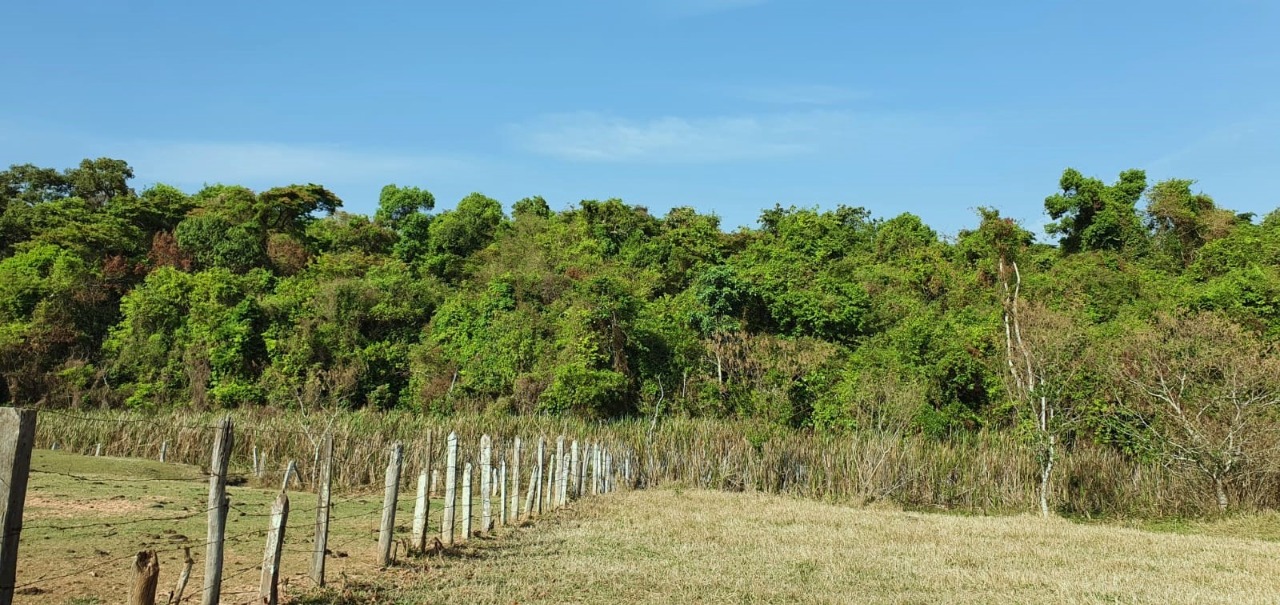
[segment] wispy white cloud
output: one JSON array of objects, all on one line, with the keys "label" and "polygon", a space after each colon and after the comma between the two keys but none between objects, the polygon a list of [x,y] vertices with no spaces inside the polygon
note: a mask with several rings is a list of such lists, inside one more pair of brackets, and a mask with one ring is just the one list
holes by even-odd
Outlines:
[{"label": "wispy white cloud", "polygon": [[692,17],[724,12],[765,4],[769,0],[653,0],[659,12],[671,17]]},{"label": "wispy white cloud", "polygon": [[547,115],[528,123],[511,127],[510,131],[519,145],[535,153],[576,161],[615,162],[633,161],[663,163],[690,163],[766,159],[801,155],[818,151],[825,145],[853,135],[857,121],[853,115],[843,112],[813,111],[800,113],[690,118],[669,116],[643,120],[628,119],[589,112]]},{"label": "wispy white cloud", "polygon": [[837,105],[868,98],[870,95],[866,92],[843,87],[826,85],[777,85],[773,86],[760,86],[744,87],[736,90],[734,95],[750,101],[769,104],[788,105],[809,105],[822,106]]},{"label": "wispy white cloud", "polygon": [[457,173],[468,168],[470,162],[452,156],[393,152],[352,148],[338,145],[258,142],[211,142],[143,141],[120,144],[119,157],[127,157],[139,175],[177,184],[191,184],[209,182],[252,183],[320,182],[351,182],[382,178],[389,179],[411,175],[426,176]]}]

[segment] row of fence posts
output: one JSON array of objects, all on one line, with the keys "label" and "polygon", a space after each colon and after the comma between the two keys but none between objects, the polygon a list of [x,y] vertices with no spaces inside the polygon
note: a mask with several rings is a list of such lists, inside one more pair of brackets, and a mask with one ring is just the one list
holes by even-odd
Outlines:
[{"label": "row of fence posts", "polygon": [[[571,442],[567,451],[565,436],[557,438],[555,452],[548,461],[545,438],[539,438],[527,487],[521,484],[522,441],[516,436],[509,447],[510,465],[504,455],[495,466],[492,438],[484,434],[480,439],[479,457],[480,533],[494,531],[494,499],[497,498],[497,522],[504,526],[516,525],[582,497],[615,491],[619,473],[624,485],[633,485],[630,455],[624,456],[622,470],[614,472],[612,453],[603,445]],[[0,407],[0,521],[5,532],[0,547],[0,605],[12,604],[16,578],[17,552],[36,421],[35,411]],[[407,550],[412,554],[439,552],[455,545],[456,504],[461,500],[462,540],[472,538],[473,464],[467,460],[462,470],[460,495],[458,491],[458,437],[451,432],[446,440],[444,501],[439,536],[428,544],[430,496],[436,493],[438,475],[431,462],[432,441],[428,436],[426,461],[418,477],[412,531]],[[234,443],[233,423],[229,415],[216,425],[209,477],[206,553],[202,605],[216,605],[220,602],[227,514],[231,504],[226,492],[230,456]],[[290,477],[298,477],[295,462],[289,461],[280,492],[272,506],[262,567],[258,603],[277,604],[280,565],[290,505],[287,489]],[[315,485],[317,497],[315,537],[310,576],[317,586],[324,586],[331,497],[333,437],[326,433],[317,452],[318,475]],[[394,563],[394,530],[404,453],[401,443],[392,445],[387,470],[376,563],[383,568]],[[154,605],[159,577],[158,556],[153,550],[137,553],[132,566],[130,605]],[[187,548],[184,566],[170,602],[180,601],[194,563]],[[254,448],[254,473],[260,477],[266,458]],[[160,460],[167,461],[167,442],[161,446]],[[526,496],[521,507],[521,488]],[[103,453],[99,444],[94,455]]]}]

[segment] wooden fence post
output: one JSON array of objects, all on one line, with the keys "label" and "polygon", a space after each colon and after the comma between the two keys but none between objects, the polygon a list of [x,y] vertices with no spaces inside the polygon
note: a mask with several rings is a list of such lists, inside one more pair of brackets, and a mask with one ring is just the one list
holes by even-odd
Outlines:
[{"label": "wooden fence post", "polygon": [[589,455],[590,449],[588,443],[583,442],[580,461],[578,468],[578,474],[576,478],[577,486],[577,496],[580,498],[587,495],[587,489],[586,482],[587,478],[586,469],[589,464]]},{"label": "wooden fence post", "polygon": [[210,483],[208,499],[208,524],[204,581],[202,605],[218,605],[220,601],[226,516],[230,504],[226,496],[227,471],[234,440],[232,419],[228,414],[219,424],[215,432],[215,438],[210,469]]},{"label": "wooden fence post", "polygon": [[182,602],[185,589],[189,580],[191,571],[194,565],[194,561],[191,555],[190,547],[184,545],[184,553],[183,568],[180,574],[174,591],[170,593],[170,596],[167,602],[171,604],[177,604]]},{"label": "wooden fence post", "polygon": [[500,490],[499,503],[499,524],[505,527],[508,523],[507,480],[506,482],[507,473],[507,464],[505,458],[500,459],[498,474],[498,482]]},{"label": "wooden fence post", "polygon": [[411,552],[421,552],[425,549],[427,520],[429,507],[428,488],[428,475],[425,469],[419,475],[418,479],[410,546]]},{"label": "wooden fence post", "polygon": [[555,475],[556,488],[553,500],[556,507],[563,507],[567,501],[566,492],[567,469],[568,465],[565,456],[565,437],[561,434],[557,439]]},{"label": "wooden fence post", "polygon": [[551,454],[551,458],[547,466],[548,474],[545,482],[544,503],[544,511],[550,513],[554,506],[555,498],[556,476],[557,460],[555,454]]},{"label": "wooden fence post", "polygon": [[511,457],[511,465],[512,481],[510,509],[509,513],[512,523],[518,523],[520,516],[520,503],[519,499],[520,489],[520,476],[521,440],[518,436],[514,438]]},{"label": "wooden fence post", "polygon": [[545,460],[545,439],[540,437],[538,442],[537,453],[537,457],[535,465],[537,479],[531,487],[535,493],[535,500],[534,505],[539,515],[543,513],[542,497],[543,491]]},{"label": "wooden fence post", "polygon": [[102,453],[102,445],[101,443],[97,443],[94,455],[94,457],[100,457]]},{"label": "wooden fence post", "polygon": [[159,574],[159,562],[155,550],[139,551],[135,557],[131,569],[131,575],[129,605],[155,605]]},{"label": "wooden fence post", "polygon": [[333,438],[331,433],[326,432],[321,445],[319,475],[317,483],[317,504],[314,548],[311,566],[311,577],[317,586],[323,587],[325,583],[325,571],[328,531],[331,502],[332,465],[333,449]]},{"label": "wooden fence post", "polygon": [[163,463],[167,462],[167,458],[168,440],[162,442],[159,459],[160,462]]},{"label": "wooden fence post", "polygon": [[0,542],[0,605],[11,605],[16,581],[16,567],[20,535],[23,525],[23,511],[30,468],[31,451],[34,444],[37,415],[35,411],[10,408],[0,408],[0,528],[3,532]]},{"label": "wooden fence post", "polygon": [[286,492],[291,478],[297,476],[297,468],[295,460],[290,460],[287,465],[280,492]]},{"label": "wooden fence post", "polygon": [[278,605],[278,587],[280,564],[289,511],[289,499],[285,492],[281,491],[273,504],[261,571],[261,578],[258,602],[264,605]]},{"label": "wooden fence post", "polygon": [[526,491],[526,496],[524,506],[525,511],[524,516],[525,519],[532,518],[536,505],[536,499],[538,491],[537,487],[540,483],[538,476],[538,468],[535,466],[530,473],[530,478],[529,487]]},{"label": "wooden fence post", "polygon": [[472,464],[468,462],[465,464],[462,481],[462,538],[464,542],[470,539],[472,526]]},{"label": "wooden fence post", "polygon": [[569,487],[569,499],[576,499],[581,497],[581,476],[579,470],[581,462],[580,458],[579,443],[575,438],[571,444],[570,462],[569,469],[570,480]]},{"label": "wooden fence post", "polygon": [[492,447],[491,438],[486,434],[481,437],[480,469],[481,477],[481,517],[480,532],[488,532],[492,530],[492,490],[493,486],[492,479]]},{"label": "wooden fence post", "polygon": [[385,567],[390,564],[400,477],[403,451],[402,443],[396,442],[391,449],[391,457],[386,471],[384,501],[380,531],[378,557],[377,564],[381,567]]},{"label": "wooden fence post", "polygon": [[591,484],[590,493],[596,496],[599,492],[600,458],[599,443],[593,443],[591,446]]},{"label": "wooden fence post", "polygon": [[454,530],[455,510],[457,494],[457,436],[455,432],[451,432],[447,439],[446,451],[445,486],[445,501],[441,524],[441,540],[445,547],[450,547],[454,545]]}]

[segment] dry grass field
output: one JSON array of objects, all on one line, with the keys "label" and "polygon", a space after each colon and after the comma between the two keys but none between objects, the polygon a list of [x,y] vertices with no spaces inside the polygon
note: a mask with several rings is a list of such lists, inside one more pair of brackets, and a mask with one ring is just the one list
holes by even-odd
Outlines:
[{"label": "dry grass field", "polygon": [[853,508],[772,496],[698,491],[663,490],[622,494],[579,504],[578,509],[520,534],[519,538],[474,558],[451,561],[401,597],[406,603],[960,603],[1276,603],[1280,593],[1280,542],[1229,536],[1253,524],[1181,524],[1179,529],[1192,535],[1033,517],[964,517],[886,509]]},{"label": "dry grass field", "polygon": [[[300,603],[1192,603],[1275,603],[1280,593],[1280,517],[1270,513],[1209,522],[1089,524],[1030,516],[968,517],[884,508],[859,508],[760,494],[665,489],[615,494],[587,500],[523,528],[479,538],[445,556],[408,560],[384,572],[373,566],[379,495],[337,497],[334,550],[348,556],[330,558],[330,589],[314,590],[305,576],[315,501],[311,494],[296,495],[285,560],[288,600]],[[162,548],[161,602],[177,576],[182,553],[174,545],[203,542],[205,484],[196,468],[139,461],[87,457],[38,451],[28,497],[27,529],[23,535],[18,585],[33,583],[17,603],[122,603],[129,555],[144,547]],[[257,583],[265,516],[273,489],[235,487],[228,534],[246,536],[228,545],[226,603],[250,603]],[[199,546],[188,595],[198,594],[204,549]],[[401,498],[399,525],[407,524],[411,503]],[[139,520],[193,514],[189,518],[167,521]]]}]

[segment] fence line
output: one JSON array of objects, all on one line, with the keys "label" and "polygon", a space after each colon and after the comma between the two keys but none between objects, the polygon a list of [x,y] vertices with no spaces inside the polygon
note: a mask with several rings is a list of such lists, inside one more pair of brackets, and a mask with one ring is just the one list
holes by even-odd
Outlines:
[{"label": "fence line", "polygon": [[[339,515],[332,514],[336,507],[361,506],[371,499],[369,494],[354,493],[333,499],[329,493],[333,464],[331,433],[317,440],[316,475],[310,486],[318,494],[315,506],[290,507],[284,480],[274,507],[261,510],[231,500],[226,489],[238,433],[244,430],[227,416],[213,426],[182,426],[180,430],[200,430],[210,442],[208,471],[194,476],[209,482],[207,506],[189,512],[86,523],[39,522],[22,527],[21,518],[5,536],[17,544],[23,530],[57,534],[100,528],[108,530],[105,536],[116,535],[120,527],[148,523],[170,524],[206,515],[207,539],[172,545],[146,545],[143,551],[78,566],[70,572],[52,571],[18,585],[7,584],[10,599],[0,605],[10,605],[14,590],[39,589],[88,573],[130,572],[130,603],[154,603],[160,574],[174,570],[159,569],[160,555],[182,551],[189,562],[191,549],[205,548],[204,590],[181,595],[175,602],[188,602],[199,595],[203,603],[218,603],[253,594],[256,602],[273,603],[278,599],[280,558],[286,553],[304,553],[311,557],[311,578],[315,586],[323,586],[326,558],[370,537],[357,535],[330,546],[328,540],[332,524],[381,517],[375,562],[381,567],[397,565],[395,519],[402,482],[403,448],[398,442],[387,453],[385,492],[381,507]],[[546,435],[538,435],[538,452],[521,452],[519,436],[508,442],[485,435],[462,449],[455,431],[446,442],[445,501],[439,520],[440,538],[428,545],[425,539],[431,523],[429,498],[417,498],[423,504],[419,529],[416,512],[412,539],[406,542],[405,556],[416,556],[466,543],[473,534],[494,531],[494,523],[516,525],[521,516],[514,503],[522,483],[529,485],[528,495],[537,500],[525,509],[525,519],[565,507],[580,495],[568,491],[572,462],[566,458],[565,435],[558,436],[556,452],[546,451]],[[268,540],[259,563],[223,572],[226,547],[264,539]],[[24,480],[33,472],[89,483],[173,481],[162,478],[103,479],[85,474],[15,468]],[[261,581],[257,590],[224,592],[226,582],[261,569]],[[426,448],[419,452],[418,494],[425,494],[433,454],[429,435]],[[259,527],[245,531],[227,532],[229,512],[236,513],[235,519],[261,520]],[[30,415],[27,443],[35,444],[36,414],[2,407],[0,413]],[[159,453],[169,465],[180,458],[179,449],[165,440]],[[125,419],[100,419],[56,413],[90,421],[150,425],[158,423]],[[267,454],[254,446],[251,470],[256,476]],[[302,533],[305,514],[316,512],[313,535]],[[288,545],[301,537],[316,540],[310,549]],[[16,556],[5,551],[4,564],[20,565]],[[285,472],[286,479],[295,472],[291,461]],[[462,509],[461,528],[456,521],[457,507]],[[507,489],[511,489],[512,506],[508,511]],[[491,509],[494,497],[499,499],[498,512]],[[473,468],[481,474],[473,487]],[[178,584],[184,588],[189,567]],[[478,495],[480,503],[473,511],[472,501]],[[521,465],[523,455],[535,458]],[[6,487],[18,482],[5,478]],[[94,456],[102,453],[95,443]]]}]

